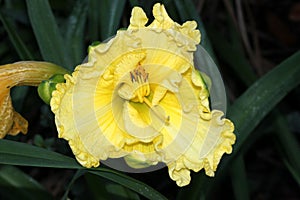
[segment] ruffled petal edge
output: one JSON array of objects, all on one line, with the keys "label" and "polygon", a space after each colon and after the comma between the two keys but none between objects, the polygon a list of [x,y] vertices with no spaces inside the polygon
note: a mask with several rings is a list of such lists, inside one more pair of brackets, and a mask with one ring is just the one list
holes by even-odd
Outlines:
[{"label": "ruffled petal edge", "polygon": [[[50,102],[51,109],[55,115],[55,122],[57,127],[58,133],[58,138],[63,138],[68,141],[70,147],[78,162],[83,166],[89,168],[94,167],[98,167],[100,163],[99,159],[95,157],[87,151],[77,133],[74,125],[69,125],[68,127],[64,127],[63,123],[64,124],[74,123],[74,119],[71,113],[66,112],[60,113],[62,100],[64,98],[69,98],[70,94],[67,92],[72,92],[74,85],[74,79],[77,75],[77,72],[74,72],[71,76],[67,74],[63,77],[66,79],[66,83],[60,83],[56,85],[56,90],[52,94],[52,98]],[[68,103],[72,103],[71,99]],[[64,129],[68,129],[67,131]]]},{"label": "ruffled petal edge", "polygon": [[233,133],[234,129],[233,123],[229,120],[224,118],[223,119],[219,118],[224,114],[222,112],[217,110],[213,110],[211,114],[213,115],[212,119],[218,120],[218,123],[221,123],[224,128],[220,135],[218,142],[214,148],[203,158],[197,161],[190,160],[183,154],[180,158],[173,162],[168,164],[168,168],[169,174],[172,180],[176,181],[177,185],[181,187],[189,184],[191,179],[190,174],[190,170],[197,172],[204,168],[206,175],[213,177],[220,161],[224,153],[229,154],[232,152],[232,146],[235,142],[236,138],[235,134]]}]

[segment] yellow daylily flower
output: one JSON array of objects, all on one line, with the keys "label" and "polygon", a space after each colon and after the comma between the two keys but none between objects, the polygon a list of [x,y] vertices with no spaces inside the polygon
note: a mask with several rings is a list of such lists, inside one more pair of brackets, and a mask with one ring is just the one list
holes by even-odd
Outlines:
[{"label": "yellow daylily flower", "polygon": [[52,75],[57,73],[61,73],[65,74],[67,71],[58,66],[51,63],[44,62],[30,61],[22,61],[11,64],[8,64],[0,66],[0,123],[0,138],[4,138],[7,134],[12,135],[16,135],[21,132],[24,134],[27,134],[28,124],[27,120],[23,118],[20,114],[15,111],[12,104],[10,94],[10,89],[15,86],[27,85],[30,86],[37,86],[44,80],[49,79]]},{"label": "yellow daylily flower", "polygon": [[138,7],[133,8],[129,26],[127,30],[121,30],[109,41],[90,48],[87,63],[77,66],[72,75],[65,75],[66,83],[57,84],[50,103],[52,110],[55,114],[55,120],[58,131],[59,137],[67,140],[78,162],[85,167],[98,167],[101,160],[124,157],[128,165],[133,168],[142,168],[162,162],[167,165],[170,177],[180,186],[184,186],[190,183],[190,170],[197,171],[203,168],[208,176],[213,176],[219,162],[224,153],[231,153],[235,139],[233,122],[222,117],[223,113],[217,110],[210,110],[209,103],[209,93],[200,74],[193,65],[193,54],[196,50],[196,45],[200,44],[200,32],[196,28],[197,24],[193,21],[189,21],[181,25],[173,21],[168,15],[163,5],[155,4],[153,8],[154,21],[147,27],[148,18],[142,9]]}]

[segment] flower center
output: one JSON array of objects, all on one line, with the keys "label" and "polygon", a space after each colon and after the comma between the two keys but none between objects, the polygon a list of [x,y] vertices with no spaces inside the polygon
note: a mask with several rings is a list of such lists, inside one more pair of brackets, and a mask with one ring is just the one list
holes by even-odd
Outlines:
[{"label": "flower center", "polygon": [[136,98],[131,99],[132,101],[137,102],[143,103],[146,96],[147,97],[150,93],[150,86],[148,81],[149,73],[146,73],[145,69],[140,65],[138,65],[137,68],[130,72],[131,81],[132,81],[134,89],[134,97]]},{"label": "flower center", "polygon": [[134,70],[130,72],[130,77],[133,84],[134,90],[134,96],[135,97],[130,100],[134,102],[144,103],[148,106],[155,115],[157,117],[163,122],[166,124],[168,124],[170,120],[170,117],[166,115],[162,109],[159,105],[153,106],[149,99],[146,97],[149,96],[151,91],[149,81],[148,82],[149,75],[143,67],[139,64]]}]

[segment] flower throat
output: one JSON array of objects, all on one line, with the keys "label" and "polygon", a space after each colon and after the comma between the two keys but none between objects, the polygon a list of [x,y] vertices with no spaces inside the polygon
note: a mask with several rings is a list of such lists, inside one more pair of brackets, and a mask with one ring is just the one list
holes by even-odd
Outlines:
[{"label": "flower throat", "polygon": [[151,91],[150,89],[150,85],[148,80],[149,78],[149,72],[148,74],[139,62],[137,68],[130,72],[131,83],[132,82],[134,86],[134,96],[135,97],[130,100],[134,102],[144,103],[154,112],[157,117],[165,123],[168,124],[170,120],[170,117],[162,113],[165,113],[161,111],[158,106],[153,106],[152,104],[147,97],[149,96]]}]

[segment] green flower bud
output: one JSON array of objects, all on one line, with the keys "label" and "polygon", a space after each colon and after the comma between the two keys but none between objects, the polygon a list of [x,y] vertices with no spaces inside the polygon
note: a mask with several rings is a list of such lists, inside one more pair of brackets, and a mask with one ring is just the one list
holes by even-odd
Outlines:
[{"label": "green flower bud", "polygon": [[57,83],[61,83],[65,82],[64,75],[62,74],[55,74],[47,80],[42,81],[40,85],[38,87],[38,93],[40,97],[45,103],[49,105],[52,97],[52,93],[55,89],[56,91],[56,85]]}]

